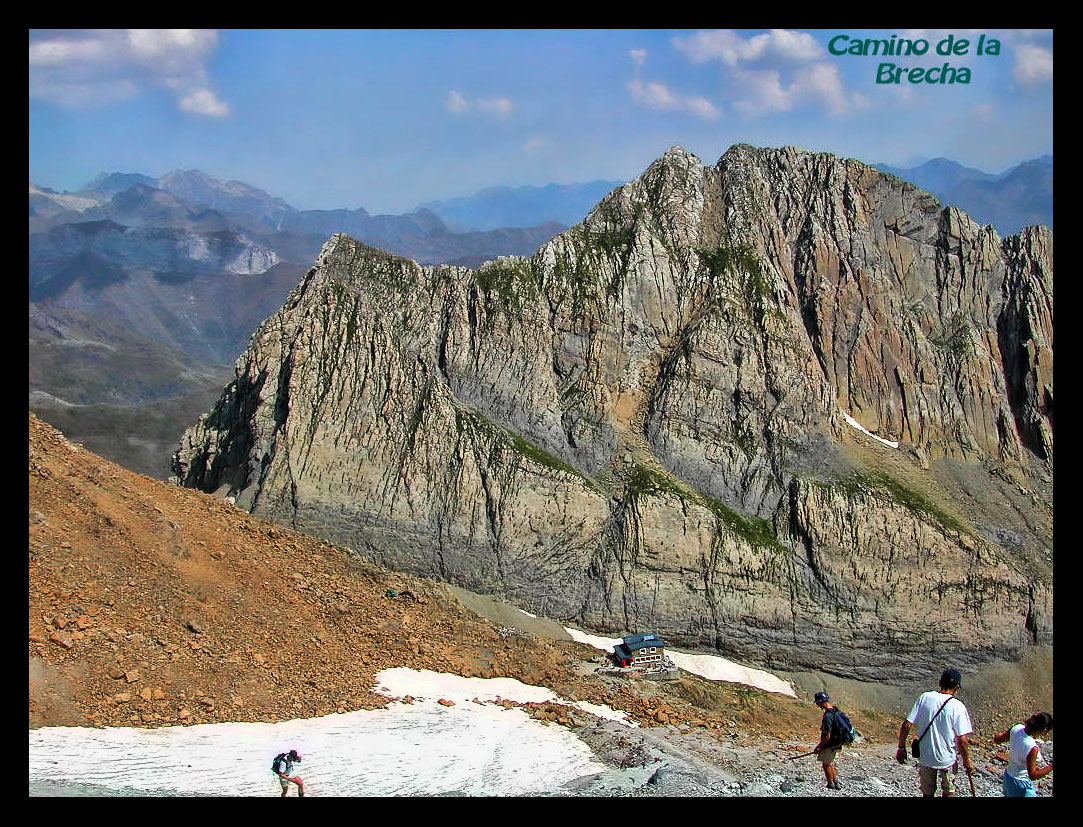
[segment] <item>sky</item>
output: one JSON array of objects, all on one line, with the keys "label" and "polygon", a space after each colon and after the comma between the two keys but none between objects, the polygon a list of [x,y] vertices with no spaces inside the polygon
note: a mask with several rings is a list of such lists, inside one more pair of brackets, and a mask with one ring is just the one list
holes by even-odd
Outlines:
[{"label": "sky", "polygon": [[[993,173],[1053,151],[1053,30],[842,29],[681,30],[29,30],[29,181],[61,191],[75,191],[103,172],[136,172],[157,177],[176,169],[199,169],[219,179],[244,181],[301,209],[366,208],[370,213],[399,214],[428,201],[470,195],[486,187],[631,180],[674,144],[713,164],[732,144],[793,145],[876,163],[910,166],[938,156]],[[912,82],[913,73],[889,84],[882,63],[910,69],[948,66],[957,71],[955,83]],[[848,50],[868,39],[928,45],[924,55],[851,54]],[[968,41],[964,54],[936,54],[948,38]],[[976,54],[980,36],[999,45],[999,53]]]}]

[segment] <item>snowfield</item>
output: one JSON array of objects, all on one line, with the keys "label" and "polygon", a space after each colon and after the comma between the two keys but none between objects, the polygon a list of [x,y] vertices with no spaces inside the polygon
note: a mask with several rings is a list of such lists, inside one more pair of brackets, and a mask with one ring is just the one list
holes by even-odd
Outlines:
[{"label": "snowfield", "polygon": [[[295,748],[304,759],[294,770],[305,782],[307,795],[423,796],[440,795],[511,796],[552,792],[569,782],[606,771],[588,747],[566,728],[536,721],[521,709],[492,705],[499,698],[521,702],[564,701],[550,690],[509,679],[480,679],[399,668],[380,672],[376,691],[391,697],[413,696],[413,703],[393,703],[383,710],[361,710],[314,719],[269,723],[223,723],[153,729],[48,727],[29,731],[29,781],[96,785],[122,795],[145,791],[168,795],[275,796],[282,790],[269,768],[275,755]],[[609,708],[580,703],[578,707],[622,723],[625,716]],[[437,703],[442,699],[455,702],[451,707]]]}]

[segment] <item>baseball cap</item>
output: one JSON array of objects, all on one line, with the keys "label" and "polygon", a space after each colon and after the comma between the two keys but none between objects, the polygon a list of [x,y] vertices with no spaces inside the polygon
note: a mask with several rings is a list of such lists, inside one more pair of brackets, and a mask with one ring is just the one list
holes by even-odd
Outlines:
[{"label": "baseball cap", "polygon": [[291,750],[289,754],[293,759],[298,760],[302,760],[300,755],[298,754],[296,750]]},{"label": "baseball cap", "polygon": [[955,669],[946,669],[942,674],[940,681],[940,687],[947,689],[957,687],[961,685],[961,675],[959,671]]},{"label": "baseball cap", "polygon": [[829,695],[825,692],[817,692],[814,696],[814,703],[829,702],[830,700]]}]

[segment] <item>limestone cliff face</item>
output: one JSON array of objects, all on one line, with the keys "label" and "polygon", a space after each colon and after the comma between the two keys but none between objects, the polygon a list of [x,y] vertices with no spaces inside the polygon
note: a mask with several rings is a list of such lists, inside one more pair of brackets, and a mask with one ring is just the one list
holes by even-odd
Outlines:
[{"label": "limestone cliff face", "polygon": [[185,434],[173,464],[180,484],[234,495],[245,509],[342,543],[384,563],[507,597],[525,607],[597,629],[652,630],[685,645],[711,647],[779,668],[807,666],[888,680],[941,664],[979,661],[1052,636],[1052,233],[1035,227],[1006,240],[908,184],[857,162],[791,148],[768,150],[739,145],[709,168],[680,148],[671,149],[637,180],[611,192],[581,224],[554,238],[529,258],[501,258],[478,269],[420,266],[337,235],[278,312],[259,328],[216,409]]}]

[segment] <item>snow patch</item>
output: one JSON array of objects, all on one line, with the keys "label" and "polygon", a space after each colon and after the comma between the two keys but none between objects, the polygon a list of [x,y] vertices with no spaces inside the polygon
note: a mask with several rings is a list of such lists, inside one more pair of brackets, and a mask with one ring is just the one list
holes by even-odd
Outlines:
[{"label": "snow patch", "polygon": [[548,688],[525,684],[513,678],[469,678],[447,673],[438,673],[427,670],[415,670],[403,667],[384,670],[378,676],[377,693],[399,698],[407,696],[436,701],[440,699],[451,700],[458,704],[476,700],[486,702],[505,700],[521,703],[535,703],[552,702],[573,706],[598,717],[632,726],[637,724],[628,720],[626,714],[607,707],[582,701],[572,702],[561,698]]},{"label": "snow patch", "polygon": [[718,656],[689,654],[666,649],[667,654],[678,667],[711,680],[743,684],[796,698],[796,693],[790,683],[768,672],[734,663]]},{"label": "snow patch", "polygon": [[884,439],[872,433],[865,428],[858,422],[848,414],[844,412],[844,417],[847,423],[853,427],[885,445],[893,448],[898,449],[900,443]]},{"label": "snow patch", "polygon": [[[744,666],[715,655],[693,654],[679,652],[667,647],[666,654],[678,668],[711,680],[749,685],[767,691],[797,697],[792,685],[788,682],[766,671]],[[622,638],[608,638],[591,635],[572,628],[565,628],[575,641],[612,653],[614,646],[622,642]]]}]

